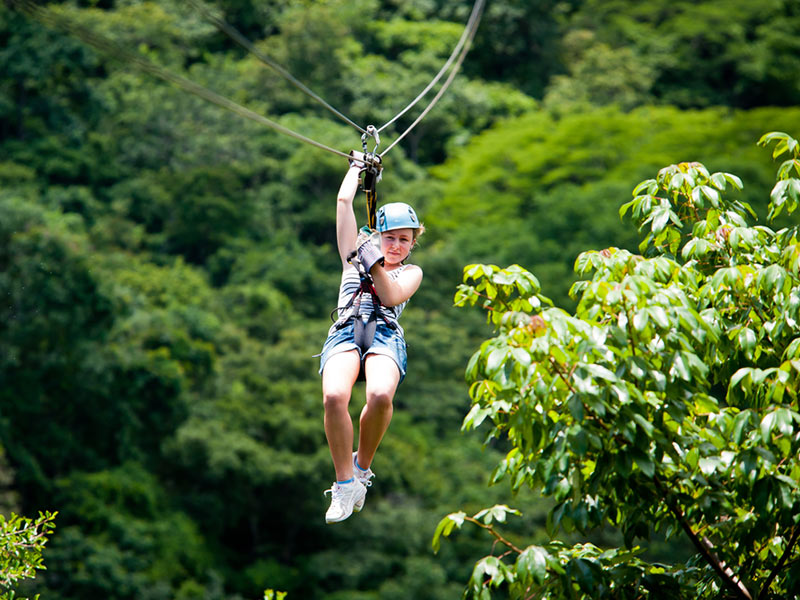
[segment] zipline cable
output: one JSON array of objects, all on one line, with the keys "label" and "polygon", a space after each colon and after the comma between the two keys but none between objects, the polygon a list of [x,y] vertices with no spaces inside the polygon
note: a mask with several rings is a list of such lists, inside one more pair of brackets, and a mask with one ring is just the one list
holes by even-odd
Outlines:
[{"label": "zipline cable", "polygon": [[[202,13],[206,19],[265,64],[276,71],[299,89],[317,101],[334,114],[363,133],[362,142],[367,135],[375,137],[376,146],[379,142],[378,134],[401,117],[420,101],[436,84],[459,56],[454,71],[457,71],[462,63],[477,30],[486,0],[475,0],[472,10],[459,40],[446,62],[427,86],[404,108],[391,119],[379,128],[371,126],[365,130],[320,97],[294,77],[290,72],[262,53],[234,27],[212,13],[201,0],[186,0]],[[433,106],[453,79],[454,75],[450,75],[440,92],[432,101],[419,118],[390,146],[381,155],[385,153],[409,132]]]},{"label": "zipline cable", "polygon": [[202,13],[205,18],[263,63],[277,72],[304,93],[322,105],[333,114],[352,126],[362,133],[366,133],[366,130],[354,122],[327,102],[297,79],[283,67],[262,53],[234,27],[222,19],[214,15],[208,7],[199,0],[186,0],[193,6]]},{"label": "zipline cable", "polygon": [[390,120],[377,129],[378,133],[382,131],[402,116],[422,99],[439,80],[451,65],[468,39],[472,39],[482,12],[485,0],[476,0],[474,4],[468,21],[457,44],[449,57],[438,73],[432,80],[420,93],[416,98]]},{"label": "zipline cable", "polygon": [[103,36],[94,33],[63,16],[54,14],[52,10],[43,8],[28,0],[9,0],[11,5],[16,7],[25,15],[51,28],[60,30],[74,36],[93,47],[122,61],[130,63],[143,71],[173,84],[184,90],[243,117],[271,128],[281,133],[323,150],[351,159],[351,155],[335,149],[302,135],[186,78],[171,72],[128,50]]},{"label": "zipline cable", "polygon": [[440,89],[431,101],[410,126],[383,151],[378,155],[382,158],[396,145],[426,116],[441,97],[452,82],[468,52],[477,30],[477,25],[480,19],[484,4],[484,0],[477,0],[475,5],[478,9],[475,21],[471,28],[461,51],[450,73]]},{"label": "zipline cable", "polygon": [[[173,73],[124,48],[118,44],[85,28],[62,15],[56,15],[52,10],[43,8],[28,0],[8,0],[10,4],[31,18],[49,27],[64,31],[107,54],[137,67],[143,71],[173,84],[184,90],[243,117],[267,126],[279,132],[326,151],[351,159],[351,155],[335,149],[293,131],[268,118],[253,111],[182,76]],[[436,83],[458,55],[450,74],[438,92],[418,117],[393,143],[377,156],[381,158],[403,139],[431,110],[452,82],[469,50],[483,10],[485,0],[475,0],[471,14],[460,39],[444,66],[423,91],[407,106],[379,129],[371,125],[365,130],[337,110],[300,82],[282,67],[261,53],[234,28],[215,16],[196,0],[188,0],[219,28],[260,60],[275,70],[308,95],[319,102],[329,110],[363,133],[362,144],[368,134],[373,136],[378,144],[378,133],[398,119],[417,103]]]}]

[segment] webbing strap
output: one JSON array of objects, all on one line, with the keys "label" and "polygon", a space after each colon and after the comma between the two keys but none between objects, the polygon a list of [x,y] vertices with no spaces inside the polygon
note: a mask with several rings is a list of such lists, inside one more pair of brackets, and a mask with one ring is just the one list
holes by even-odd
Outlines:
[{"label": "webbing strap", "polygon": [[377,184],[378,172],[372,169],[366,169],[364,176],[364,181],[363,185],[366,196],[366,201],[367,221],[368,227],[372,230],[376,230]]},{"label": "webbing strap", "polygon": [[344,307],[334,309],[331,313],[331,317],[335,311],[341,310],[344,316],[350,308],[356,305],[356,310],[350,315],[344,318],[340,317],[335,323],[335,328],[340,329],[353,318],[359,318],[361,299],[362,294],[369,293],[372,297],[372,315],[379,316],[390,329],[396,330],[397,325],[384,315],[385,307],[381,302],[370,278],[362,275],[360,284]]},{"label": "webbing strap", "polygon": [[[364,190],[366,197],[367,227],[374,231],[376,227],[377,189],[377,183],[380,181],[382,172],[382,162],[379,155],[374,151],[371,153],[367,152],[366,133],[362,138],[363,152],[359,152],[354,150],[350,152],[350,164],[358,164],[363,175],[363,180],[358,181],[360,186]],[[367,129],[372,131],[376,138],[376,151],[378,135],[375,131],[375,127],[370,125]]]}]

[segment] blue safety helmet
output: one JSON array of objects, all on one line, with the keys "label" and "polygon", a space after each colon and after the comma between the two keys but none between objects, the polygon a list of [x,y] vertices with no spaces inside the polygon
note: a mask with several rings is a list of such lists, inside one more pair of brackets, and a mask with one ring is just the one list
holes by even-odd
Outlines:
[{"label": "blue safety helmet", "polygon": [[386,204],[379,208],[376,214],[377,228],[379,232],[383,232],[392,230],[405,228],[418,229],[420,226],[419,220],[414,210],[410,205],[400,202]]}]

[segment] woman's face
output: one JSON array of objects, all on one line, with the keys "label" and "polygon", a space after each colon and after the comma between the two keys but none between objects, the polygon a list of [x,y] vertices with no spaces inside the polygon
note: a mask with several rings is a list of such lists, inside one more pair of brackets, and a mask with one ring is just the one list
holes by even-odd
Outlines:
[{"label": "woman's face", "polygon": [[407,258],[414,243],[413,229],[409,228],[395,229],[381,233],[381,249],[386,262],[393,265],[399,264]]}]

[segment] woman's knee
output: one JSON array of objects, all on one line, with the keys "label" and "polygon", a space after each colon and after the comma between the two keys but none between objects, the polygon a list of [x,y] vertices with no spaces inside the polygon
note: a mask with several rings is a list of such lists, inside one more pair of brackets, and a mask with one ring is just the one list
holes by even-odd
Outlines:
[{"label": "woman's knee", "polygon": [[349,403],[350,393],[347,391],[339,389],[335,389],[333,390],[325,390],[323,393],[323,405],[326,412],[332,410],[346,410]]},{"label": "woman's knee", "polygon": [[381,389],[377,389],[368,391],[366,401],[371,408],[382,411],[388,411],[392,409],[393,399],[393,391]]}]

